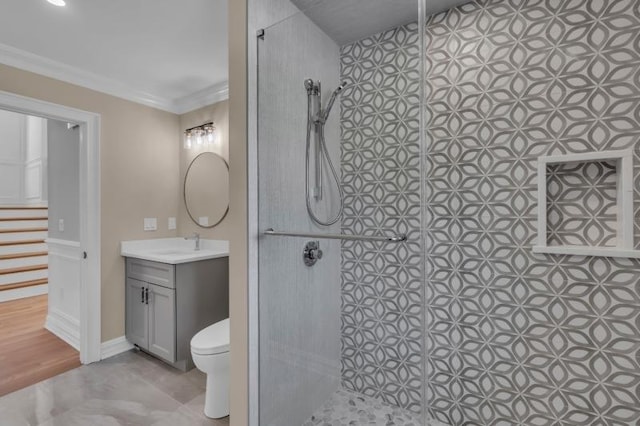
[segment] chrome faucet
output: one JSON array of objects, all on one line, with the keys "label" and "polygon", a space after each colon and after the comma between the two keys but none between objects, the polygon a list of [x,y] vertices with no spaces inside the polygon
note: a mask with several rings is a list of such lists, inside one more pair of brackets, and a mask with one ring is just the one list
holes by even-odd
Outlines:
[{"label": "chrome faucet", "polygon": [[195,251],[199,251],[200,249],[200,234],[196,232],[190,237],[184,237],[186,241],[187,240],[194,240],[195,242]]}]

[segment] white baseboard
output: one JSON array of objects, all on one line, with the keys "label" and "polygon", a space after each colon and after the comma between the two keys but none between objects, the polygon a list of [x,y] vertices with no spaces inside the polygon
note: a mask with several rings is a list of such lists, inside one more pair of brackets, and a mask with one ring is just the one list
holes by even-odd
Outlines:
[{"label": "white baseboard", "polygon": [[105,359],[119,354],[127,351],[133,348],[134,346],[126,340],[125,336],[123,336],[101,343],[101,359]]},{"label": "white baseboard", "polygon": [[0,303],[3,302],[25,298],[41,295],[48,294],[48,284],[43,284],[41,285],[16,289],[1,291],[0,294]]},{"label": "white baseboard", "polygon": [[80,324],[78,320],[66,314],[55,309],[50,308],[46,319],[45,328],[58,337],[67,343],[75,349],[79,351],[80,345]]}]

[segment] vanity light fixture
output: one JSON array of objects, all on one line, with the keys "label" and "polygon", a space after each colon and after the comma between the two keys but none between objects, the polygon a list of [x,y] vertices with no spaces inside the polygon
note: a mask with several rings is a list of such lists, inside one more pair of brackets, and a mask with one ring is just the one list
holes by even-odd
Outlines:
[{"label": "vanity light fixture", "polygon": [[187,129],[184,133],[184,149],[191,149],[194,145],[194,141],[196,146],[201,147],[204,145],[211,145],[217,142],[216,133],[216,127],[214,126],[214,122],[209,122]]},{"label": "vanity light fixture", "polygon": [[51,4],[59,7],[63,7],[66,6],[66,2],[63,0],[46,0]]}]

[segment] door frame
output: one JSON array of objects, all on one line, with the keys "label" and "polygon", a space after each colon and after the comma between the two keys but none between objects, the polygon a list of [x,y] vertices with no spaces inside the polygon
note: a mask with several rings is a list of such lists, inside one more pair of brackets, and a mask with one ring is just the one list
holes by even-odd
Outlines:
[{"label": "door frame", "polygon": [[0,91],[0,108],[15,112],[74,123],[80,125],[80,173],[79,177],[80,223],[80,251],[85,255],[80,264],[80,319],[80,360],[84,365],[101,360],[101,297],[100,202],[100,115],[98,114],[11,93]]}]

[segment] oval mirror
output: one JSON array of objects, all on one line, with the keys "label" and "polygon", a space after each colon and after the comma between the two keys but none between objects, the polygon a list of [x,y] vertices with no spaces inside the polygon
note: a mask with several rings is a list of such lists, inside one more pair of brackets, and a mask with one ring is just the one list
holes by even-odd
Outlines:
[{"label": "oval mirror", "polygon": [[187,169],[184,182],[184,200],[187,212],[194,223],[203,228],[212,228],[219,224],[227,215],[229,208],[229,170],[228,163],[220,156],[211,152],[204,152],[195,157]]}]

